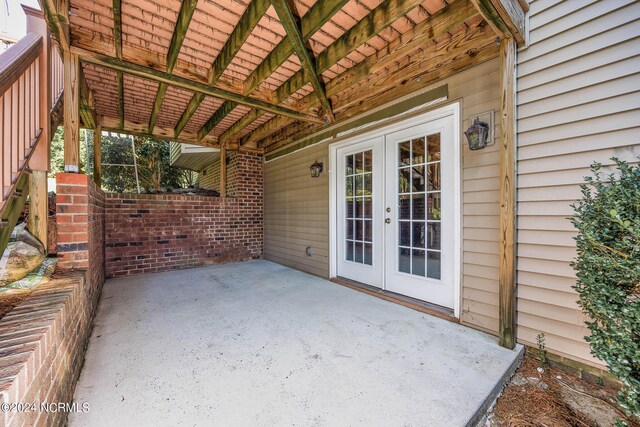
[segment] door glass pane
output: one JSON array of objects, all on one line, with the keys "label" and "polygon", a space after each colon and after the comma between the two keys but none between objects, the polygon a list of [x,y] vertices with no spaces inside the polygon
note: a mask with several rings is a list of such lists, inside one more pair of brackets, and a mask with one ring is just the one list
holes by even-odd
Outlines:
[{"label": "door glass pane", "polygon": [[427,137],[427,155],[428,153],[427,160],[428,162],[441,161],[440,138],[440,134],[434,134]]},{"label": "door glass pane", "polygon": [[428,222],[428,249],[441,249],[441,223],[437,222]]},{"label": "door glass pane", "polygon": [[421,250],[413,249],[412,258],[412,275],[425,276],[425,251]]},{"label": "door glass pane", "polygon": [[398,268],[400,272],[411,273],[411,249],[407,248],[400,248],[399,253]]},{"label": "door glass pane", "polygon": [[373,261],[373,171],[373,150],[369,150],[345,156],[346,169],[345,188],[345,238],[346,242],[345,251],[345,260],[365,264],[372,265]]},{"label": "door glass pane", "polygon": [[373,238],[372,221],[370,220],[365,220],[364,223],[364,233],[363,240],[366,242],[372,242]]},{"label": "door glass pane", "polygon": [[411,219],[410,196],[408,195],[401,195],[400,194],[398,203],[399,207],[399,218],[402,219]]},{"label": "door glass pane", "polygon": [[399,162],[397,175],[398,179],[398,251],[398,271],[422,277],[440,279],[441,215],[441,172],[440,133],[399,142],[398,147]]},{"label": "door glass pane", "polygon": [[435,279],[441,279],[441,256],[440,252],[428,251],[427,260],[427,277]]},{"label": "door glass pane", "polygon": [[425,166],[423,165],[412,166],[412,192],[421,192],[425,191],[425,184],[426,180],[425,175]]},{"label": "door glass pane", "polygon": [[367,218],[372,218],[372,207],[373,209],[372,202],[372,198],[367,196],[364,200],[364,217]]},{"label": "door glass pane", "polygon": [[410,175],[411,171],[410,167],[406,167],[408,168],[403,168],[399,169],[399,193],[409,193],[410,191]]},{"label": "door glass pane", "polygon": [[372,151],[368,150],[363,153],[364,157],[364,171],[367,172],[371,172],[373,171],[372,167],[373,163]]},{"label": "door glass pane", "polygon": [[406,166],[410,165],[410,141],[406,141],[404,142],[400,142],[399,145],[399,166]]},{"label": "door glass pane", "polygon": [[411,149],[412,149],[411,156],[412,160],[412,164],[415,165],[425,163],[425,138],[423,137],[412,140]]},{"label": "door glass pane", "polygon": [[352,198],[347,198],[346,203],[346,217],[349,218],[354,218],[355,212],[355,207],[354,202]]},{"label": "door glass pane", "polygon": [[355,173],[360,174],[364,172],[364,161],[363,154],[361,151],[360,153],[354,154],[355,162]]},{"label": "door glass pane", "polygon": [[355,245],[354,261],[358,263],[363,263],[364,260],[363,255],[363,243],[361,242],[356,242]]},{"label": "door glass pane", "polygon": [[425,236],[426,238],[425,231],[426,233],[425,226],[425,222],[418,222],[414,221],[413,224],[412,236],[412,240],[413,244],[411,245],[415,248],[425,248]]},{"label": "door glass pane", "polygon": [[373,248],[371,243],[365,243],[364,246],[364,264],[371,265],[372,265],[373,257]]},{"label": "door glass pane", "polygon": [[441,220],[441,201],[439,191],[434,193],[429,193],[427,196],[427,220]]},{"label": "door glass pane", "polygon": [[411,222],[407,221],[401,221],[399,224],[399,242],[400,246],[411,247]]}]

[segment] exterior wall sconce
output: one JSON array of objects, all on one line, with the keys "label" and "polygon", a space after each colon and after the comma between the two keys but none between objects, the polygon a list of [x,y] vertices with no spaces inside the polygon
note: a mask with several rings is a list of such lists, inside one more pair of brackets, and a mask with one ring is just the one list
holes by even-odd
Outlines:
[{"label": "exterior wall sconce", "polygon": [[323,164],[318,162],[317,159],[310,167],[310,173],[312,178],[318,178],[322,172],[323,170]]},{"label": "exterior wall sconce", "polygon": [[479,121],[479,117],[476,117],[473,123],[464,133],[468,141],[469,149],[472,150],[479,150],[484,148],[487,146],[489,134],[489,126],[487,123]]}]

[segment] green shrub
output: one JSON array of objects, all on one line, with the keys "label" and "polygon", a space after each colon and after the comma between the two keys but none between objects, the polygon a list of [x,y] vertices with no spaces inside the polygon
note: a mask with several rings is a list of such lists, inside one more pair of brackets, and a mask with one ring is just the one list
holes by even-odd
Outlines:
[{"label": "green shrub", "polygon": [[623,387],[618,397],[620,405],[629,416],[640,416],[640,167],[613,158],[617,165],[617,172],[605,175],[601,171],[601,165],[597,163],[592,164],[593,177],[586,177],[587,183],[582,186],[582,199],[573,206],[575,213],[572,222],[579,232],[575,239],[577,243],[577,258],[573,265],[577,272],[577,284],[573,287],[579,294],[579,304],[590,320],[585,323],[592,334],[585,338],[590,345],[592,354],[607,363],[611,373],[621,380]]}]

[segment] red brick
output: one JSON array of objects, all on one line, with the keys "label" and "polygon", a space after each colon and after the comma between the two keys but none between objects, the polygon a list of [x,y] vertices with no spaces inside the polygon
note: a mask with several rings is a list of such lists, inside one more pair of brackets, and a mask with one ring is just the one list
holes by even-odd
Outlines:
[{"label": "red brick", "polygon": [[63,184],[84,185],[86,186],[88,181],[88,176],[83,174],[67,173],[57,173],[56,176],[56,184],[58,185]]}]

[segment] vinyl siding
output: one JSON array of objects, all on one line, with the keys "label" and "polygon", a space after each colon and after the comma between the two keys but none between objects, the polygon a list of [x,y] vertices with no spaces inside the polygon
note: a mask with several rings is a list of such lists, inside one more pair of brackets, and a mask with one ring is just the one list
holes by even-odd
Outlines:
[{"label": "vinyl siding", "polygon": [[530,45],[518,53],[518,142],[517,159],[518,181],[518,261],[518,341],[534,346],[538,333],[544,333],[549,351],[595,366],[602,366],[602,362],[593,358],[583,337],[588,333],[572,287],[575,282],[575,273],[569,264],[575,256],[574,229],[567,218],[572,215],[571,205],[580,196],[579,185],[589,173],[589,166],[594,160],[610,166],[612,155],[632,162],[640,153],[639,123],[640,118],[640,3],[635,1],[536,0],[530,3]]},{"label": "vinyl siding", "polygon": [[[325,277],[329,276],[329,183],[326,172],[318,179],[310,179],[309,166],[317,159],[327,165],[329,144],[325,142],[276,159],[267,163],[265,170],[265,258],[282,264]],[[497,330],[498,296],[499,156],[499,144],[494,144],[481,151],[471,152],[465,144],[462,153],[463,254],[462,279],[462,323],[496,334]],[[495,59],[458,74],[433,86],[435,87],[447,82],[449,89],[449,100],[459,100],[462,106],[463,131],[469,126],[471,116],[493,110],[499,111],[499,62]],[[307,246],[312,246],[313,254],[310,258],[304,253]],[[496,126],[493,133],[499,137],[500,129]]]}]

